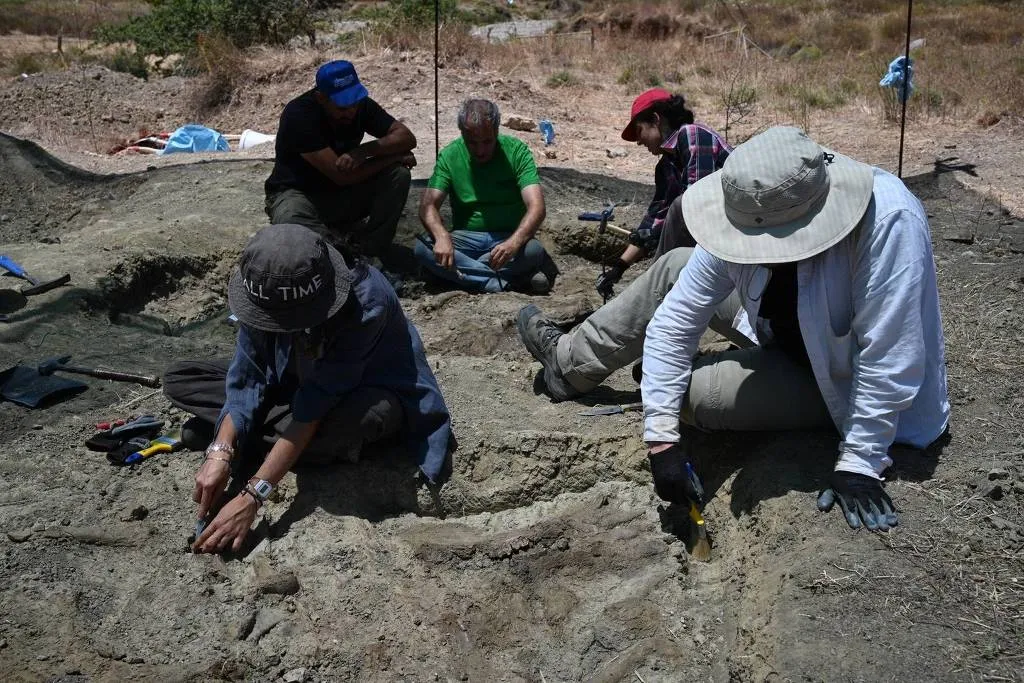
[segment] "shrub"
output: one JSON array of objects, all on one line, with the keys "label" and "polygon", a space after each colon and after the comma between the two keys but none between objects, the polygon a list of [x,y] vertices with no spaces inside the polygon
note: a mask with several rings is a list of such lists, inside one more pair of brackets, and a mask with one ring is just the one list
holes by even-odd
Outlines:
[{"label": "shrub", "polygon": [[806,45],[802,47],[790,57],[795,61],[816,61],[820,59],[822,55],[821,49],[814,45]]},{"label": "shrub", "polygon": [[128,73],[142,79],[148,79],[148,69],[143,55],[136,50],[121,47],[103,61],[108,68],[114,71]]},{"label": "shrub", "polygon": [[282,44],[299,34],[311,34],[314,28],[314,12],[320,5],[319,0],[150,0],[155,5],[150,13],[123,23],[104,27],[99,32],[99,38],[106,42],[133,42],[140,53],[162,55],[193,50],[199,34],[216,33],[225,36],[236,46],[244,47],[257,43]]},{"label": "shrub", "polygon": [[199,36],[197,40],[197,50],[194,61],[198,62],[198,70],[204,71],[205,75],[193,95],[193,106],[198,113],[203,114],[231,101],[239,84],[247,78],[244,55],[227,37],[217,34]]},{"label": "shrub", "polygon": [[548,87],[555,88],[579,85],[579,79],[570,72],[566,70],[562,70],[551,75],[547,80]]},{"label": "shrub", "polygon": [[796,89],[793,94],[800,103],[804,104],[810,109],[834,109],[846,103],[846,98],[843,93],[831,90],[826,87],[820,86],[803,86]]}]

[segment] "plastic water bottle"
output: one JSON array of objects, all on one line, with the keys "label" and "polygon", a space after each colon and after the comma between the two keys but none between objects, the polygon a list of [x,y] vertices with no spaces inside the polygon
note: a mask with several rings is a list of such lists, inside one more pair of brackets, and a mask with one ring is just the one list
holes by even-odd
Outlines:
[{"label": "plastic water bottle", "polygon": [[549,145],[553,144],[555,136],[554,125],[550,120],[544,119],[539,122],[539,129],[544,138],[545,145]]}]

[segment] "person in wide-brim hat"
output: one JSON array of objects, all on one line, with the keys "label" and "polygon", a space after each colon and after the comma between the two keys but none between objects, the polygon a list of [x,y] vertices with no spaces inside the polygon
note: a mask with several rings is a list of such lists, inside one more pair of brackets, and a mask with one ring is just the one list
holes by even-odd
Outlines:
[{"label": "person in wide-brim hat", "polygon": [[[259,508],[295,462],[318,464],[358,458],[364,444],[390,442],[414,456],[425,479],[436,483],[448,468],[452,422],[417,332],[404,315],[393,288],[379,271],[338,251],[315,232],[301,225],[282,224],[265,227],[248,241],[228,282],[228,303],[239,325],[233,360],[180,362],[165,373],[165,392],[172,403],[196,416],[183,425],[182,439],[190,448],[207,451],[196,477],[193,498],[199,505],[195,551],[210,552],[240,548]],[[216,514],[211,513],[231,477],[235,494]]]},{"label": "person in wide-brim hat", "polygon": [[[657,493],[669,502],[703,504],[702,493],[687,475],[693,469],[679,421],[701,428],[739,430],[837,429],[841,438],[840,453],[828,485],[817,501],[826,512],[838,500],[850,527],[886,531],[899,520],[882,483],[882,474],[892,462],[887,451],[896,442],[924,449],[946,432],[949,417],[942,327],[927,215],[921,204],[895,176],[819,146],[797,128],[772,128],[737,147],[722,169],[697,183],[683,197],[681,210],[699,246],[647,328],[643,357],[644,434]],[[699,339],[715,309],[735,288],[739,294],[738,321],[759,343],[755,347],[702,355],[695,359]]]}]

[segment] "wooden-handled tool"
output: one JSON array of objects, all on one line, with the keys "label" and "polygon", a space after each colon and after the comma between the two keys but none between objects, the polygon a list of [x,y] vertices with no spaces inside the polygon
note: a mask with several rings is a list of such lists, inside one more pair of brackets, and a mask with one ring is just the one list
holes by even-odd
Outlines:
[{"label": "wooden-handled tool", "polygon": [[56,371],[64,372],[123,382],[132,382],[148,387],[159,388],[161,384],[160,377],[108,370],[81,367],[68,364],[72,356],[64,356],[45,360],[37,365],[37,370],[40,375],[49,375]]}]

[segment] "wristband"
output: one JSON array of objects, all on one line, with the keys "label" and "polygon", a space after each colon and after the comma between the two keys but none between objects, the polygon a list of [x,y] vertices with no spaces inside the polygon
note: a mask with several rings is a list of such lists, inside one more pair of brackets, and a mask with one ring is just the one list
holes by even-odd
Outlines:
[{"label": "wristband", "polygon": [[210,455],[205,458],[205,462],[206,461],[212,460],[226,463],[230,465],[231,464],[231,460],[227,458],[218,457]]},{"label": "wristband", "polygon": [[252,488],[247,484],[240,493],[240,495],[244,494],[248,494],[256,501],[258,509],[263,506],[264,502]]}]

